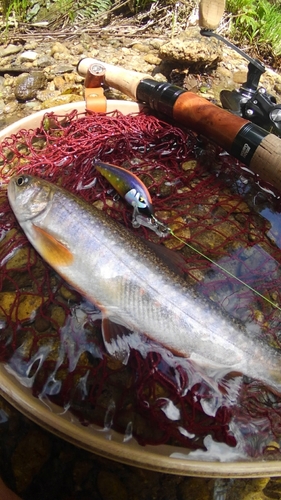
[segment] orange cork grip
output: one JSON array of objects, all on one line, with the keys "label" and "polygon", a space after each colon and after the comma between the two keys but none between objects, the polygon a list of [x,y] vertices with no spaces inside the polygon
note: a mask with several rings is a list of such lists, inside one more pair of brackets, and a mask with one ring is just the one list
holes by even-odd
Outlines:
[{"label": "orange cork grip", "polygon": [[198,133],[202,134],[228,151],[230,150],[238,132],[248,121],[241,118],[213,104],[204,98],[190,92],[185,92],[178,97],[173,108],[173,116],[176,121],[183,124]]},{"label": "orange cork grip", "polygon": [[[205,99],[192,93],[186,92],[178,97],[173,108],[173,116],[176,121],[203,135],[222,147],[231,154],[247,165],[255,173],[259,175],[261,179],[271,184],[281,192],[281,139],[276,136],[265,131],[259,127],[246,120],[227,111],[211,103]],[[251,128],[250,137],[244,136],[243,138],[243,132],[247,127]],[[243,156],[243,148],[247,153],[247,149],[253,155],[248,158]],[[234,150],[235,144],[240,134],[242,138]]]}]

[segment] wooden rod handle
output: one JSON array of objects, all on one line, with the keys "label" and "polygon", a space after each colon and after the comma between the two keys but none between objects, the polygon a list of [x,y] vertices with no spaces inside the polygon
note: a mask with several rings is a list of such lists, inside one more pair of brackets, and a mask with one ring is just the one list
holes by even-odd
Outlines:
[{"label": "wooden rod handle", "polygon": [[92,59],[88,58],[81,60],[78,64],[77,69],[80,75],[85,76],[90,65],[96,63],[103,65],[105,69],[105,84],[119,90],[135,100],[144,102],[157,111],[173,118],[179,123],[212,140],[246,165],[263,180],[270,183],[281,192],[281,139],[256,125],[217,106],[202,97],[165,82],[157,82],[148,75],[128,70]]},{"label": "wooden rod handle", "polygon": [[92,58],[85,58],[78,62],[77,70],[80,75],[85,77],[89,68],[94,64],[98,64],[103,65],[106,71],[105,74],[105,82],[108,86],[118,90],[135,100],[137,99],[136,93],[140,80],[147,78],[151,78],[151,75],[141,73],[127,70],[121,67],[108,64]]}]

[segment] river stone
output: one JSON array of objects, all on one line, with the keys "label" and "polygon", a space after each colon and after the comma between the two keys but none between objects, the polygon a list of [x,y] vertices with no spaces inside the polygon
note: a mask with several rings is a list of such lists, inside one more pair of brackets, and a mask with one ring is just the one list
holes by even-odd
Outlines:
[{"label": "river stone", "polygon": [[216,63],[221,60],[221,42],[211,37],[205,37],[201,35],[199,29],[197,28],[190,28],[177,37],[160,47],[159,52],[159,57],[164,60],[171,62],[183,64],[190,66],[196,67],[197,71],[200,68],[204,69],[209,66],[212,66]]},{"label": "river stone", "polygon": [[156,66],[160,64],[161,63],[161,59],[153,54],[151,53],[149,53],[144,56],[144,61],[148,63],[149,64]]},{"label": "river stone", "polygon": [[10,44],[6,47],[1,47],[0,50],[0,58],[9,56],[10,55],[15,54],[21,51],[23,46],[19,45]]},{"label": "river stone", "polygon": [[100,471],[98,475],[97,484],[100,495],[103,500],[116,500],[114,499],[123,500],[127,500],[128,498],[127,492],[125,486],[121,481],[116,474],[114,474],[109,471]]},{"label": "river stone", "polygon": [[[51,450],[51,443],[49,437],[46,433],[41,433],[40,430],[35,429],[28,432],[18,443],[13,453],[11,460],[18,492],[20,493],[25,490],[32,480],[49,458]],[[26,455],[29,455],[29,461],[26,460]]]},{"label": "river stone", "polygon": [[19,55],[19,59],[22,61],[27,61],[31,62],[35,61],[35,60],[38,56],[38,54],[34,51],[30,50],[26,50],[28,51],[25,51]]},{"label": "river stone", "polygon": [[43,72],[38,71],[34,71],[29,73],[24,73],[17,77],[16,81],[15,90],[15,95],[18,101],[23,102],[30,100],[36,97],[38,90],[43,89],[47,83],[47,80]]},{"label": "river stone", "polygon": [[51,99],[48,99],[42,103],[42,109],[46,109],[61,105],[70,103],[75,102],[80,102],[84,99],[80,96],[73,94],[70,94],[66,95],[58,95],[58,96]]},{"label": "river stone", "polygon": [[54,59],[51,57],[47,55],[43,54],[44,55],[39,56],[36,62],[38,68],[44,68],[48,66],[52,66],[54,63]]},{"label": "river stone", "polygon": [[7,114],[15,113],[17,111],[19,104],[15,101],[11,101],[6,104],[3,109],[3,112]]}]

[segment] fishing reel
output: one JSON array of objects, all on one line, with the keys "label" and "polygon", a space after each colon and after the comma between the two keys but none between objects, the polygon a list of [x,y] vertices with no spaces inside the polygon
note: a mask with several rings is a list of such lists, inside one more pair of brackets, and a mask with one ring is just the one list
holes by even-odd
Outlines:
[{"label": "fishing reel", "polygon": [[254,123],[278,136],[281,136],[281,104],[277,104],[275,97],[268,93],[264,87],[258,87],[261,75],[265,72],[265,67],[258,60],[251,57],[245,53],[240,49],[223,37],[212,31],[214,30],[202,28],[200,32],[202,36],[214,37],[227,45],[238,53],[249,62],[247,78],[246,82],[241,85],[240,89],[231,91],[223,89],[220,93],[220,98],[222,106],[229,111]]}]

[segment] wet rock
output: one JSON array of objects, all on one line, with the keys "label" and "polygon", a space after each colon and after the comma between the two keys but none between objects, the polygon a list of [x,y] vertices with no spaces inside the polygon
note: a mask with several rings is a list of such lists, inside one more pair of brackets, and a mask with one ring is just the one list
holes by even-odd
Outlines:
[{"label": "wet rock", "polygon": [[124,485],[118,477],[118,476],[108,471],[101,471],[98,476],[98,489],[101,496],[102,500],[127,500],[128,496],[127,491]]},{"label": "wet rock", "polygon": [[59,90],[55,90],[45,89],[47,90],[38,91],[36,95],[37,99],[42,102],[54,99],[56,99],[60,94]]},{"label": "wet rock", "polygon": [[51,322],[44,318],[39,315],[37,316],[34,323],[34,326],[37,332],[40,333],[47,331],[50,327],[51,326]]},{"label": "wet rock", "polygon": [[64,325],[66,316],[66,312],[65,311],[62,307],[58,306],[54,306],[52,310],[51,316],[52,320],[53,320],[61,327]]},{"label": "wet rock", "polygon": [[[16,481],[18,492],[25,490],[32,480],[35,474],[40,471],[44,463],[48,460],[50,452],[50,441],[48,436],[35,429],[31,431],[20,441],[13,454],[12,459],[12,464]],[[25,460],[27,455],[29,456],[29,461]]]},{"label": "wet rock", "polygon": [[7,114],[11,114],[16,112],[19,106],[17,102],[13,101],[6,104],[3,109],[3,112]]},{"label": "wet rock", "polygon": [[30,319],[33,315],[36,310],[41,306],[42,302],[42,297],[30,294],[21,294],[19,302],[18,298],[18,294],[15,292],[0,292],[0,307],[1,305],[0,319],[5,321],[6,317],[11,317],[12,321],[20,321]]},{"label": "wet rock", "polygon": [[73,95],[79,95],[81,99],[82,101],[83,99],[83,95],[84,87],[81,85],[76,84],[72,83],[67,83],[65,82],[60,89],[61,94],[64,95],[72,94]]},{"label": "wet rock", "polygon": [[29,73],[25,73],[16,78],[15,95],[18,101],[23,102],[30,100],[36,97],[38,90],[44,88],[47,83],[47,80],[43,72],[36,71]]},{"label": "wet rock", "polygon": [[168,61],[187,65],[188,66],[195,66],[197,70],[206,68],[216,64],[217,62],[221,60],[221,43],[213,38],[202,37],[198,28],[191,28],[176,38],[161,46],[159,50],[159,57]]},{"label": "wet rock", "polygon": [[200,500],[211,500],[213,497],[212,492],[213,480],[207,480],[199,478],[187,478],[179,485],[178,490],[178,500],[198,500],[200,497]]},{"label": "wet rock", "polygon": [[279,500],[281,497],[281,478],[279,477],[277,477],[268,482],[268,483],[264,489],[264,493],[266,494],[268,498],[273,499],[277,499]]},{"label": "wet rock", "polygon": [[59,106],[65,104],[67,104],[73,102],[79,102],[83,100],[81,96],[73,94],[69,94],[67,95],[59,95],[56,97],[47,100],[42,103],[42,109],[46,109],[51,108],[55,106]]},{"label": "wet rock", "polygon": [[269,478],[262,478],[258,479],[240,479],[232,480],[234,479],[227,480],[219,479],[215,481],[216,499],[219,495],[227,500],[235,500],[239,499],[248,500],[267,500],[268,498],[266,495],[264,490],[269,481]]}]

